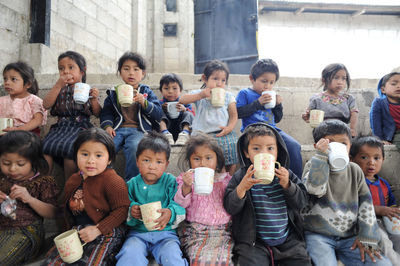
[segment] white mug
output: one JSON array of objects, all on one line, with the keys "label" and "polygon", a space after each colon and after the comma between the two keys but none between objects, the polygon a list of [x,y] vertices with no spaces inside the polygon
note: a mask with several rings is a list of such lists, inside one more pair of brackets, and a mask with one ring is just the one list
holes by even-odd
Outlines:
[{"label": "white mug", "polygon": [[265,104],[264,105],[265,108],[268,109],[274,108],[276,104],[276,91],[272,90],[268,91],[264,91],[263,90],[262,95],[267,94],[269,94],[271,97],[272,98],[270,102]]},{"label": "white mug", "polygon": [[194,169],[189,170],[193,172],[194,172],[194,192],[197,194],[202,195],[206,195],[211,193],[213,189],[215,171],[213,169],[205,167],[199,167]]},{"label": "white mug", "polygon": [[74,101],[78,104],[84,104],[88,101],[89,97],[90,90],[91,88],[89,84],[79,82],[74,84],[74,92],[73,97]]},{"label": "white mug", "polygon": [[317,127],[320,123],[324,121],[324,111],[315,109],[311,110],[310,111],[310,119],[309,117],[310,126],[313,128]]},{"label": "white mug", "polygon": [[78,231],[76,229],[72,229],[70,230],[65,232],[61,234],[54,238],[54,241],[61,258],[64,262],[69,263],[73,263],[77,261],[82,257],[83,253],[83,247],[86,243],[82,244],[80,239],[78,235]]},{"label": "white mug", "polygon": [[2,130],[5,129],[9,127],[13,127],[13,119],[11,118],[0,118],[0,135],[7,133]]},{"label": "white mug", "polygon": [[383,216],[383,220],[385,227],[386,231],[390,234],[395,235],[400,235],[400,220],[395,217],[392,217],[392,222],[387,216]]},{"label": "white mug", "polygon": [[344,169],[348,164],[349,162],[349,158],[347,149],[346,145],[343,144],[338,142],[333,142],[329,143],[329,152],[328,156],[329,160],[330,168],[331,171],[340,171]]},{"label": "white mug", "polygon": [[148,231],[152,231],[157,230],[157,228],[153,228],[158,224],[153,221],[157,219],[161,216],[161,213],[157,211],[162,208],[161,201],[157,201],[155,202],[148,203],[146,204],[140,205],[140,209],[142,216],[143,222],[145,226]]},{"label": "white mug", "polygon": [[178,102],[168,102],[167,105],[167,110],[170,118],[173,119],[175,119],[180,116],[178,115],[180,114],[178,110],[177,111],[177,106]]},{"label": "white mug", "polygon": [[129,107],[133,102],[134,93],[134,89],[131,85],[127,84],[121,84],[117,86],[117,90],[118,100],[119,104],[123,107]]},{"label": "white mug", "polygon": [[275,165],[278,165],[278,168],[280,168],[280,163],[276,161],[275,157],[271,154],[267,153],[260,153],[254,156],[254,167],[255,171],[254,176],[257,180],[258,179],[262,180],[261,184],[269,184],[273,181],[275,174]]},{"label": "white mug", "polygon": [[211,92],[211,100],[212,106],[217,107],[221,107],[225,105],[225,93],[226,95],[225,89],[221,88],[213,88]]}]

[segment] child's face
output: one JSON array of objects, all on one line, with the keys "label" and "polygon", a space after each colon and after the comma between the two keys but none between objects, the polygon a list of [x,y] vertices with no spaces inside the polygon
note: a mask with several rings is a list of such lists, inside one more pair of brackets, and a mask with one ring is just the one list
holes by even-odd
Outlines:
[{"label": "child's face", "polygon": [[22,156],[17,153],[3,153],[0,157],[0,164],[1,172],[5,175],[14,180],[26,180],[33,176],[34,174],[30,160]]},{"label": "child's face", "polygon": [[191,155],[189,159],[190,163],[190,167],[194,169],[200,167],[207,167],[216,170],[217,166],[217,154],[211,149],[206,145],[201,145],[203,146],[198,146]]},{"label": "child's face", "polygon": [[160,178],[165,171],[169,163],[165,152],[155,152],[149,149],[146,149],[139,155],[136,161],[139,171],[142,177],[144,182],[149,185],[155,184]]},{"label": "child's face", "polygon": [[83,173],[83,177],[84,179],[88,177],[97,175],[102,173],[107,167],[111,162],[109,159],[109,155],[106,146],[102,143],[91,140],[83,143],[78,150],[77,155],[77,163],[78,167]]},{"label": "child's face", "polygon": [[166,100],[170,102],[175,101],[180,96],[181,90],[181,89],[178,83],[176,82],[171,82],[167,84],[163,84],[162,87],[161,91],[162,95]]},{"label": "child's face", "polygon": [[135,61],[128,59],[123,64],[120,71],[120,75],[124,82],[132,86],[136,89],[137,89],[139,84],[144,77],[145,75],[145,71],[141,69]]},{"label": "child's face", "polygon": [[22,77],[19,72],[14,70],[15,69],[10,69],[4,73],[3,80],[4,78],[4,87],[5,89],[9,94],[12,98],[22,98],[27,96],[28,94],[27,90],[30,86],[30,84],[25,84],[24,86],[24,81]]},{"label": "child's face", "polygon": [[331,142],[338,142],[343,144],[346,145],[347,151],[349,153],[351,145],[351,142],[347,134],[337,134],[333,135],[328,135],[323,138],[330,140],[328,141]]},{"label": "child's face", "polygon": [[254,156],[260,153],[268,153],[274,156],[275,160],[276,160],[278,153],[278,149],[276,139],[274,136],[265,135],[263,136],[256,136],[251,139],[250,139],[247,151],[248,152],[244,151],[246,158],[250,159],[251,162],[254,163]]},{"label": "child's face", "polygon": [[333,94],[339,94],[342,90],[346,88],[347,84],[347,74],[345,70],[343,69],[339,70],[334,74],[334,75],[331,81],[328,85],[327,87],[327,91]]},{"label": "child's face", "polygon": [[382,92],[382,93],[386,94],[387,97],[390,102],[395,103],[400,103],[400,75],[393,75],[386,83],[384,87],[381,88]]},{"label": "child's face", "polygon": [[226,85],[227,79],[227,75],[225,71],[221,70],[217,70],[213,72],[212,73],[207,80],[204,74],[202,76],[202,81],[205,83],[206,87],[211,89],[216,88],[224,88]]},{"label": "child's face", "polygon": [[374,175],[378,173],[381,169],[383,162],[382,150],[378,147],[373,147],[368,145],[364,145],[362,146],[361,146],[359,151],[357,155],[353,158],[352,157],[352,161],[358,164],[364,173],[365,177],[369,179],[370,180],[375,180]]},{"label": "child's face", "polygon": [[255,80],[253,78],[251,74],[249,77],[251,82],[253,86],[253,90],[257,92],[258,94],[262,94],[263,91],[268,91],[272,90],[275,84],[276,80],[276,74],[271,72],[266,72],[261,75]]},{"label": "child's face", "polygon": [[82,78],[84,74],[84,72],[80,70],[80,69],[77,63],[72,59],[68,57],[63,57],[58,63],[58,67],[60,76],[63,75],[69,75],[71,76],[67,81],[68,84],[71,85],[82,81]]}]

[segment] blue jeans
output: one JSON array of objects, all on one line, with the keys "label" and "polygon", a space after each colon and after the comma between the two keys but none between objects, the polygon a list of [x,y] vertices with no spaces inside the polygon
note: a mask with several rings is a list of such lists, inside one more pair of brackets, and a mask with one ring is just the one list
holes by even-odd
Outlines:
[{"label": "blue jeans", "polygon": [[138,144],[144,135],[144,133],[136,128],[131,128],[124,127],[116,129],[116,136],[113,138],[115,146],[116,152],[117,152],[123,147],[124,154],[126,162],[125,175],[125,181],[129,181],[133,177],[139,174],[139,171],[136,164],[136,153]]},{"label": "blue jeans", "polygon": [[366,252],[365,255],[365,261],[362,263],[359,248],[352,250],[351,251],[351,247],[355,241],[356,237],[344,238],[336,237],[332,237],[307,231],[305,233],[305,238],[308,252],[312,260],[316,266],[337,266],[337,258],[345,265],[358,266],[358,265],[381,266],[388,266],[392,265],[389,259],[388,259],[381,254],[382,258],[383,259],[375,258],[377,262],[373,262]]},{"label": "blue jeans", "polygon": [[117,266],[133,265],[138,266],[144,266],[148,265],[148,259],[146,258],[150,252],[153,256],[158,264],[165,266],[172,265],[170,266],[188,265],[188,262],[182,256],[182,252],[180,248],[180,243],[176,233],[172,231],[163,231],[143,232],[143,233],[130,230],[124,243],[120,251],[116,256],[117,262]]},{"label": "blue jeans", "polygon": [[286,145],[290,160],[290,164],[289,168],[300,180],[302,177],[302,173],[303,169],[302,165],[301,146],[295,139],[277,127],[276,130],[278,131]]}]

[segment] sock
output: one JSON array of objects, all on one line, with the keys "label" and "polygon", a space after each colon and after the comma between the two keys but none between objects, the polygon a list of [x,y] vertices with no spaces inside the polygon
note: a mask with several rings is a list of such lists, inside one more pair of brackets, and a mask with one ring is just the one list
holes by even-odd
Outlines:
[{"label": "sock", "polygon": [[161,132],[162,134],[166,134],[171,133],[166,129]]},{"label": "sock", "polygon": [[186,129],[184,129],[184,131],[183,129],[181,133],[187,134],[190,135],[190,131]]}]

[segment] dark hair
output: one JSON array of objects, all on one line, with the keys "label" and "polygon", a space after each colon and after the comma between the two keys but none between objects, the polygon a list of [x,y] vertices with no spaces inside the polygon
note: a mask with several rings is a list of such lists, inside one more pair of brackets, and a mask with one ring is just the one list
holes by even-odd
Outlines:
[{"label": "dark hair", "polygon": [[86,67],[87,67],[85,58],[80,54],[74,51],[67,51],[59,55],[58,60],[58,62],[62,59],[66,57],[67,57],[74,61],[78,66],[81,72],[82,71],[83,73],[82,78],[82,82],[86,82]]},{"label": "dark hair", "polygon": [[329,84],[330,84],[335,74],[340,70],[344,70],[346,73],[346,78],[347,90],[349,90],[350,86],[350,75],[347,69],[343,64],[339,63],[332,63],[334,64],[330,64],[323,69],[322,73],[321,82],[322,82],[321,86],[324,86],[323,91],[327,90],[328,83]]},{"label": "dark hair", "polygon": [[171,83],[177,83],[179,86],[181,92],[183,90],[183,86],[181,78],[176,74],[174,73],[168,73],[170,74],[166,74],[161,77],[160,82],[159,90],[162,91],[162,87],[163,85],[167,85]]},{"label": "dark hair", "polygon": [[353,140],[352,143],[350,150],[350,156],[351,158],[355,158],[359,152],[362,146],[366,145],[371,147],[380,148],[382,155],[383,159],[385,157],[384,150],[384,145],[383,143],[378,137],[374,136],[360,136]]},{"label": "dark hair", "polygon": [[154,131],[150,131],[145,134],[145,135],[140,141],[138,145],[136,154],[136,158],[138,158],[141,153],[145,150],[150,150],[156,153],[159,153],[164,152],[166,155],[167,160],[169,160],[171,149],[169,142],[165,135]]},{"label": "dark hair", "polygon": [[215,139],[208,135],[200,132],[195,135],[190,137],[182,151],[179,160],[179,167],[181,171],[185,171],[189,168],[191,168],[190,161],[190,157],[195,151],[197,147],[202,146],[207,146],[211,150],[215,152],[217,157],[217,161],[216,172],[221,172],[225,165],[225,160],[224,155],[222,150]]},{"label": "dark hair", "polygon": [[248,147],[251,139],[258,136],[271,136],[275,138],[276,140],[276,136],[273,131],[273,130],[268,127],[264,125],[257,125],[253,126],[249,126],[244,130],[243,135],[245,135],[245,137],[243,141],[243,147],[242,147],[244,151],[248,152]]},{"label": "dark hair", "polygon": [[313,134],[314,142],[317,143],[320,139],[325,137],[329,135],[333,135],[346,134],[351,142],[352,137],[350,129],[347,124],[339,120],[333,119],[329,120],[326,120],[319,124],[319,126],[314,129],[312,133]]},{"label": "dark hair", "polygon": [[7,133],[0,138],[0,156],[5,153],[16,153],[30,161],[34,172],[40,172],[44,174],[48,173],[49,167],[47,162],[44,157],[41,140],[37,135],[29,131],[18,130],[14,131],[11,131]]},{"label": "dark hair", "polygon": [[[227,65],[223,62],[219,60],[215,59],[206,64],[203,71],[203,74],[205,77],[207,81],[214,71],[224,71],[226,74],[226,82],[228,82],[229,74],[229,69]],[[202,88],[206,87],[205,86],[205,84],[203,84]]]},{"label": "dark hair", "polygon": [[127,51],[119,58],[118,63],[118,69],[117,73],[120,73],[123,65],[127,60],[131,60],[137,63],[137,65],[140,69],[145,70],[146,70],[146,62],[142,55],[138,54],[140,53],[131,52]]},{"label": "dark hair", "polygon": [[271,59],[259,59],[258,61],[251,66],[250,73],[253,79],[254,80],[258,79],[257,78],[265,73],[272,73],[276,75],[276,81],[278,81],[279,77],[279,69],[275,61]]},{"label": "dark hair", "polygon": [[390,78],[396,75],[400,75],[400,72],[392,72],[390,73],[385,75],[381,80],[380,85],[382,89],[383,86],[384,88],[387,82],[388,82]]},{"label": "dark hair", "polygon": [[30,93],[35,95],[37,94],[39,89],[37,81],[34,76],[34,72],[33,68],[26,63],[21,61],[16,62],[12,63],[6,65],[3,71],[3,77],[8,70],[14,70],[18,72],[21,76],[23,80],[23,85],[30,84],[31,86],[26,90]]},{"label": "dark hair", "polygon": [[87,129],[80,132],[74,142],[73,147],[73,159],[76,164],[77,162],[77,154],[79,149],[85,142],[92,141],[102,143],[106,148],[108,152],[110,162],[114,162],[116,155],[115,147],[114,142],[110,135],[104,130],[100,128],[94,127],[91,128]]}]

